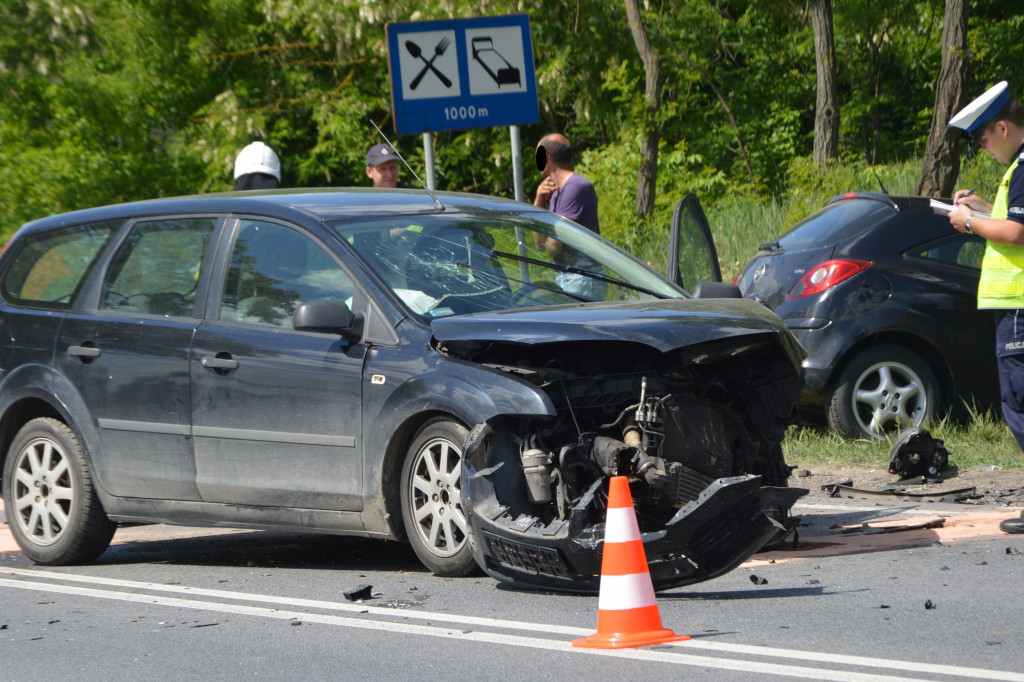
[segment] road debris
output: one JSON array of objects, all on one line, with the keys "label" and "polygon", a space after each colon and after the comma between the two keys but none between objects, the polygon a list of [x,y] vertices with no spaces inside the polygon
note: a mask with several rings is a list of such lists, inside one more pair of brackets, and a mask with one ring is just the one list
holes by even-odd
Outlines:
[{"label": "road debris", "polygon": [[349,591],[344,592],[343,594],[346,600],[353,601],[360,601],[370,599],[372,595],[372,585],[363,585],[359,587]]},{"label": "road debris", "polygon": [[868,523],[863,523],[854,527],[832,526],[830,530],[838,529],[839,534],[853,534],[857,533],[870,534],[875,534],[890,533],[924,529],[939,528],[945,526],[945,520],[940,517],[933,518],[913,523],[897,525],[872,525]]},{"label": "road debris", "polygon": [[920,476],[936,476],[948,468],[949,453],[941,439],[933,438],[927,429],[914,428],[904,432],[891,450],[890,455],[889,473],[898,475],[903,480]]},{"label": "road debris", "polygon": [[840,484],[830,484],[822,487],[832,497],[836,497],[876,499],[885,499],[907,501],[944,502],[961,502],[978,497],[976,487],[972,487],[934,493],[917,493],[907,492],[905,488],[900,488],[889,490],[871,490],[854,488],[848,485]]}]

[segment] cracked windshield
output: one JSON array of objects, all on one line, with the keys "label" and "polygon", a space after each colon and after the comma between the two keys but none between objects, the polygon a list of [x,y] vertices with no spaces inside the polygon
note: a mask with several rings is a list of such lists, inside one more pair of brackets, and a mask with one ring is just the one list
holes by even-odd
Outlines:
[{"label": "cracked windshield", "polygon": [[411,311],[428,319],[460,314],[589,301],[640,301],[661,298],[679,298],[685,295],[643,264],[622,253],[590,232],[552,215],[527,215],[506,214],[498,216],[462,215],[419,215],[333,223],[332,227]]}]

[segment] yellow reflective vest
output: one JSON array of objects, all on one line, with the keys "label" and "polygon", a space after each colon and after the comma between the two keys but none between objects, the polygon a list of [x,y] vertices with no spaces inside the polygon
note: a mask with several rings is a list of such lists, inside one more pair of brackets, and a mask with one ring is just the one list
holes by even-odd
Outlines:
[{"label": "yellow reflective vest", "polygon": [[[987,242],[981,269],[978,293],[978,308],[999,309],[1009,309],[1024,308],[1024,245],[1019,246],[993,243]],[[1024,157],[1022,153],[1010,166],[1001,181],[993,206],[991,217],[995,219],[1006,219],[1008,215],[1008,194],[1011,177]]]}]

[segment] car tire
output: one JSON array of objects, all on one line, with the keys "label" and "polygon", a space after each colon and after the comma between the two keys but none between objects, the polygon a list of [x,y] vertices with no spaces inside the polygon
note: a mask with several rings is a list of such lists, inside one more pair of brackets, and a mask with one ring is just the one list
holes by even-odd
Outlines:
[{"label": "car tire", "polygon": [[448,577],[464,576],[476,571],[477,567],[471,550],[469,522],[462,499],[461,475],[463,445],[469,430],[454,421],[441,418],[426,422],[420,429],[408,449],[401,476],[401,504],[403,520],[408,539],[421,562],[436,575]]},{"label": "car tire", "polygon": [[7,454],[3,475],[3,493],[8,524],[15,539],[25,555],[35,563],[45,565],[65,565],[87,563],[99,557],[108,547],[117,525],[109,520],[98,499],[79,439],[73,430],[62,422],[51,418],[37,418],[24,425],[16,435]]},{"label": "car tire", "polygon": [[848,438],[878,438],[882,435],[918,426],[936,417],[941,411],[941,391],[935,372],[920,355],[902,346],[891,344],[882,344],[861,350],[846,363],[826,400],[828,423],[833,430]]}]

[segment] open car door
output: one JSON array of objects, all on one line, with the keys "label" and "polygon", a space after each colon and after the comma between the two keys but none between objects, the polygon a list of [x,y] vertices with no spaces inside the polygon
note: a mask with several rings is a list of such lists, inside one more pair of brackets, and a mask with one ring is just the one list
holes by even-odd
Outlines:
[{"label": "open car door", "polygon": [[678,203],[672,219],[670,249],[668,261],[668,279],[697,296],[697,286],[703,282],[721,283],[721,274],[717,254],[704,212],[695,194],[690,193]]}]

